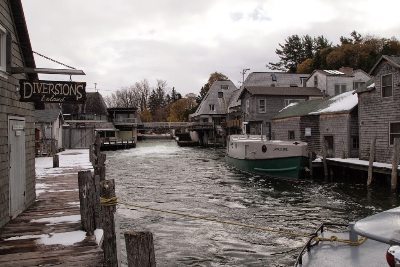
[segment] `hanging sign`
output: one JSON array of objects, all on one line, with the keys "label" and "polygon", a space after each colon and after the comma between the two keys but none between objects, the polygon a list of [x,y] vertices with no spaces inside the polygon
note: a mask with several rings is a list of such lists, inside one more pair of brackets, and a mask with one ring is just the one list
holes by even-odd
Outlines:
[{"label": "hanging sign", "polygon": [[86,99],[86,83],[84,82],[53,81],[48,81],[42,80],[36,81],[20,80],[20,90],[19,90],[21,98],[20,99],[21,102],[34,102],[38,103],[42,102],[59,103],[84,103]]}]

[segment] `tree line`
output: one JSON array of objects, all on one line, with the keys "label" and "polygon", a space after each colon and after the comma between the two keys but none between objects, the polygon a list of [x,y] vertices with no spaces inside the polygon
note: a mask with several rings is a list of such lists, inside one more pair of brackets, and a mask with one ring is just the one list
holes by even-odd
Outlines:
[{"label": "tree line", "polygon": [[155,86],[151,86],[147,79],[135,83],[131,86],[117,90],[110,95],[105,97],[104,99],[108,107],[133,108],[131,107],[137,108],[141,119],[144,122],[161,121],[169,121],[173,122],[188,121],[189,114],[191,114],[196,104],[195,98],[191,97],[183,98],[181,94],[174,89],[174,86],[171,90],[167,88],[167,82],[164,80],[157,80]]},{"label": "tree line", "polygon": [[341,67],[351,67],[354,69],[361,69],[367,72],[371,69],[377,60],[383,55],[400,55],[400,42],[395,37],[389,38],[383,38],[369,35],[363,36],[354,30],[348,37],[340,36],[340,43],[334,44],[322,35],[315,37],[308,35],[301,36],[297,35],[292,35],[286,38],[284,44],[279,44],[279,48],[275,51],[279,58],[278,62],[271,62],[267,65],[270,69],[275,70],[284,71],[292,73],[310,73],[316,69],[338,69]]}]

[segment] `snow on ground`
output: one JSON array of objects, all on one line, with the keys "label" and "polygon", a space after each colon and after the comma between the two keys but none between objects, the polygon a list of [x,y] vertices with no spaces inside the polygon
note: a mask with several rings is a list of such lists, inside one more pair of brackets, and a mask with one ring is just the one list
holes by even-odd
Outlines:
[{"label": "snow on ground", "polygon": [[99,246],[101,244],[103,240],[103,236],[104,232],[103,229],[96,229],[94,232],[94,234],[96,238],[96,242]]},{"label": "snow on ground", "polygon": [[75,244],[76,243],[84,241],[86,237],[86,232],[82,231],[78,230],[80,231],[75,231],[59,233],[55,233],[36,235],[30,235],[18,236],[12,237],[5,239],[7,241],[18,240],[33,239],[37,239],[34,241],[38,244],[47,245],[59,245],[70,246]]},{"label": "snow on ground", "polygon": [[38,223],[43,222],[47,222],[49,223],[45,225],[53,225],[61,223],[70,223],[79,222],[81,218],[81,216],[79,215],[70,215],[66,216],[53,217],[37,219],[33,219],[29,222],[34,222]]}]

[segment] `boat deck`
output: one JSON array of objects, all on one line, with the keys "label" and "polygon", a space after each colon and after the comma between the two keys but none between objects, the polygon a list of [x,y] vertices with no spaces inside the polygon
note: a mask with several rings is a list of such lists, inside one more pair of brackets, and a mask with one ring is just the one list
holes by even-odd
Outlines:
[{"label": "boat deck", "polygon": [[[369,239],[368,238],[365,242],[358,246],[351,246],[347,244],[337,242],[323,241],[313,247],[302,256],[302,264],[297,264],[296,267],[335,267],[340,266],[363,267],[367,266],[372,267],[377,267],[388,266],[386,260],[386,252],[389,246],[390,245]],[[333,235],[343,239],[349,239],[349,232],[339,233],[325,232],[320,236],[329,238]]]}]

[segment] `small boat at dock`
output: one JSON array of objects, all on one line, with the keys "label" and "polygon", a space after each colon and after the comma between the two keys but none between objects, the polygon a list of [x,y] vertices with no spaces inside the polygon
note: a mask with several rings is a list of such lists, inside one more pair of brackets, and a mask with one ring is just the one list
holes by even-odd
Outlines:
[{"label": "small boat at dock", "polygon": [[243,170],[277,177],[294,178],[302,178],[304,172],[304,168],[307,161],[307,143],[295,141],[289,141],[267,140],[266,136],[260,135],[230,135],[227,147],[227,154],[226,158],[227,162],[239,169]]},{"label": "small boat at dock", "polygon": [[[300,253],[294,267],[335,266],[349,266],[353,267],[370,266],[400,266],[400,233],[399,229],[400,221],[400,206],[365,218],[349,225],[332,223],[322,224],[310,238]],[[341,231],[337,231],[338,227],[346,227]],[[336,232],[328,229],[332,227],[336,228]]]}]

